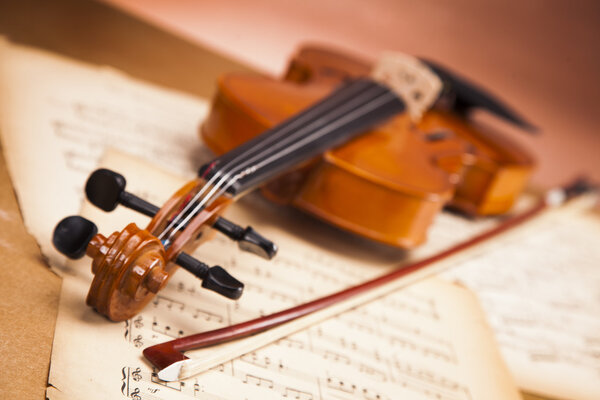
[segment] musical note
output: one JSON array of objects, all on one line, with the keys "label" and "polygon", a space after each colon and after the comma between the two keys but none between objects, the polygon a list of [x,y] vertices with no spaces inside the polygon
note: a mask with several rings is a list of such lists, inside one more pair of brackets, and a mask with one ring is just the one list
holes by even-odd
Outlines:
[{"label": "musical note", "polygon": [[133,320],[133,324],[136,329],[140,329],[144,326],[143,321],[143,319],[141,315],[139,316],[138,316]]},{"label": "musical note", "polygon": [[268,357],[264,356],[262,357],[257,355],[256,352],[254,352],[247,354],[239,358],[244,361],[263,368],[267,368],[271,365],[271,361]]},{"label": "musical note", "polygon": [[301,341],[296,339],[288,338],[284,338],[277,341],[276,344],[279,345],[290,347],[290,348],[303,349],[305,348],[305,344]]},{"label": "musical note", "polygon": [[355,384],[345,382],[344,380],[338,377],[332,376],[328,376],[326,379],[327,386],[328,388],[347,393],[352,394],[355,392],[356,388]]},{"label": "musical note", "polygon": [[172,326],[160,324],[156,317],[153,317],[152,330],[155,332],[172,337],[173,338],[181,337],[185,334],[183,330],[179,329],[180,330],[175,330],[170,327]]},{"label": "musical note", "polygon": [[327,350],[323,353],[323,357],[326,359],[330,359],[334,361],[341,362],[345,364],[350,364],[351,362],[350,358],[348,356],[328,350]]},{"label": "musical note", "polygon": [[197,383],[194,383],[193,388],[193,396],[196,397],[201,393],[204,391],[201,385]]},{"label": "musical note", "polygon": [[220,324],[224,322],[223,317],[223,316],[217,314],[203,309],[197,308],[193,310],[192,317],[193,318],[195,319],[200,318],[206,321],[212,321],[216,322]]},{"label": "musical note", "polygon": [[387,374],[383,371],[374,367],[364,364],[361,363],[359,367],[359,371],[366,374],[370,375],[373,379],[379,381],[384,382],[388,380]]},{"label": "musical note", "polygon": [[362,397],[366,400],[389,400],[390,398],[386,395],[382,394],[375,390],[371,388],[363,388],[362,391]]},{"label": "musical note", "polygon": [[286,387],[283,396],[285,397],[294,399],[299,400],[313,400],[313,394],[311,393],[295,389],[290,387]]},{"label": "musical note", "polygon": [[256,375],[246,374],[245,379],[244,377],[243,382],[249,384],[253,384],[257,386],[265,386],[270,389],[272,389],[274,385],[273,381],[268,379],[257,376]]},{"label": "musical note", "polygon": [[186,307],[184,303],[167,297],[160,295],[156,295],[153,300],[152,303],[156,308],[160,305],[164,305],[168,310],[170,310],[174,309],[178,311],[184,311]]}]

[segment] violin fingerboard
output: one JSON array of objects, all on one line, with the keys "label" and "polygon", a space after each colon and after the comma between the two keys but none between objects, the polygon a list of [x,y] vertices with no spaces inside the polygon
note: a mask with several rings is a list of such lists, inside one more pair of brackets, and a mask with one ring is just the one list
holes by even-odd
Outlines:
[{"label": "violin fingerboard", "polygon": [[405,103],[388,87],[368,78],[363,78],[348,82],[325,98],[308,108],[251,140],[220,156],[207,165],[202,172],[209,181],[216,174],[227,177],[227,194],[237,195],[258,185],[284,172],[293,167],[351,139],[371,127],[405,110]]}]

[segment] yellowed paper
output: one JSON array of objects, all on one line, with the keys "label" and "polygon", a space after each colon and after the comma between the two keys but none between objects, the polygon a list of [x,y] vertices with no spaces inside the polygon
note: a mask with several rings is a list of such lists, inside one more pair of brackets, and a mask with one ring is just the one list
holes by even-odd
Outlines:
[{"label": "yellowed paper", "polygon": [[88,175],[96,166],[105,149],[110,146],[146,159],[153,163],[184,176],[192,176],[205,154],[197,135],[197,128],[207,109],[207,103],[203,100],[180,94],[137,81],[107,67],[94,67],[42,51],[10,44],[0,40],[0,132],[8,167],[16,190],[26,226],[51,262],[58,257],[49,241],[55,224],[65,216],[79,212],[83,196],[83,186]]},{"label": "yellowed paper", "polygon": [[523,390],[552,398],[585,399],[600,399],[600,215],[596,212],[588,211],[577,213],[558,213],[546,221],[533,233],[466,262],[446,275],[473,289],[478,295],[492,325],[503,354],[519,386]]},{"label": "yellowed paper", "polygon": [[[169,284],[141,314],[123,323],[110,323],[82,303],[90,281],[89,259],[70,263],[65,275],[53,354],[48,395],[50,399],[77,398],[83,392],[88,399],[126,397],[149,399],[197,397],[211,399],[267,399],[271,398],[314,399],[431,399],[517,399],[518,395],[511,378],[503,365],[483,316],[471,294],[452,285],[431,281],[344,314],[221,365],[207,373],[179,382],[162,382],[141,356],[144,347],[184,335],[224,326],[291,306],[375,276],[396,266],[401,253],[393,250],[384,251],[378,246],[336,231],[287,208],[272,206],[257,196],[251,195],[230,208],[226,216],[239,223],[250,224],[266,236],[275,239],[281,250],[272,262],[239,251],[235,243],[221,236],[200,248],[194,255],[207,263],[223,265],[246,284],[246,292],[239,301],[233,302],[200,288],[200,283],[184,270],[178,271]],[[158,199],[166,197],[182,181],[115,153],[109,153],[103,165],[124,171],[134,192],[145,188],[149,195]],[[122,228],[132,220],[143,222],[144,217],[122,208],[108,214],[86,205],[81,213],[98,224],[101,232],[108,233]]]},{"label": "yellowed paper", "polygon": [[[85,180],[107,145],[135,153],[178,174],[191,176],[201,161],[208,157],[196,134],[197,126],[207,109],[204,101],[166,91],[132,80],[113,70],[89,66],[43,52],[12,45],[2,45],[0,51],[0,132],[12,176],[27,225],[50,260],[61,267],[59,271],[81,281],[66,280],[62,307],[72,307],[77,318],[95,322],[89,332],[93,338],[116,327],[85,308],[82,303],[90,279],[89,264],[81,268],[66,267],[50,245],[51,232],[58,220],[79,210]],[[492,220],[473,222],[442,213],[430,231],[428,244],[407,255],[363,241],[304,216],[300,225],[289,222],[299,218],[296,212],[266,203],[255,195],[230,210],[229,214],[241,224],[252,224],[274,240],[284,234],[277,227],[288,227],[293,239],[289,243],[289,257],[282,251],[277,261],[265,264],[250,255],[239,253],[223,237],[199,250],[198,257],[209,263],[221,264],[246,283],[247,290],[243,300],[231,306],[214,295],[186,285],[185,271],[180,271],[172,282],[167,296],[160,297],[155,305],[158,313],[184,305],[178,317],[168,311],[166,321],[149,319],[152,333],[139,339],[132,332],[141,324],[131,321],[130,341],[141,346],[167,340],[172,337],[222,326],[283,308],[377,275],[409,257],[416,259],[434,253],[493,224]],[[494,281],[496,274],[506,272],[502,250],[498,250],[489,264],[480,258],[466,269],[482,272],[479,276],[464,271],[464,282],[479,291],[499,335],[506,356],[521,386],[531,391],[570,398],[598,398],[593,385],[598,382],[597,349],[598,303],[596,293],[595,256],[580,258],[581,251],[563,251],[558,259],[588,265],[581,269],[569,268],[564,290],[562,281],[553,281],[550,290],[543,290],[542,304],[535,307],[534,329],[528,331],[522,312],[523,296],[534,295],[537,288],[517,285],[518,293],[512,294],[506,281],[537,283],[540,272],[547,279],[545,264],[530,262],[525,256],[526,272]],[[160,193],[151,185],[135,170],[126,172],[129,190],[159,205],[181,183],[180,179],[155,171],[163,183]],[[92,216],[105,232],[123,228],[123,220],[144,224],[148,221],[140,215],[122,210],[110,215],[95,210]],[[594,249],[594,233],[589,242],[577,240],[579,231],[585,232],[589,226],[575,224],[566,236],[559,236],[557,248],[571,249],[579,243],[587,243],[584,249]],[[301,253],[306,244],[318,247],[318,255]],[[291,273],[299,288],[284,282]],[[71,373],[76,367],[66,367],[64,372],[54,370],[53,374]],[[554,293],[560,293],[560,307],[556,307]],[[335,262],[340,253],[348,257],[343,262]],[[537,243],[538,248],[554,248],[550,245]],[[80,361],[70,360],[65,364],[76,366]],[[133,359],[140,363],[140,348]],[[515,251],[528,255],[527,247]],[[271,279],[275,282],[267,286],[263,282]],[[121,337],[127,331],[119,326]],[[553,227],[545,227],[550,235]],[[343,237],[332,242],[331,237]]]}]

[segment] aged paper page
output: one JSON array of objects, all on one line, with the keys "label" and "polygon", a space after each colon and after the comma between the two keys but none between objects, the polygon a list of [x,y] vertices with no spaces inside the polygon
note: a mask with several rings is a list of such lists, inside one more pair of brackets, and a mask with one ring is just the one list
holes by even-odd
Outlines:
[{"label": "aged paper page", "polygon": [[584,399],[600,399],[600,215],[592,211],[576,214],[555,214],[554,218],[546,221],[535,234],[474,259],[449,272],[446,276],[456,279],[477,293],[492,325],[504,356],[520,387],[524,390],[553,398]]},{"label": "aged paper page", "polygon": [[51,233],[57,222],[65,216],[76,213],[80,210],[84,184],[88,174],[94,169],[108,145],[149,160],[153,163],[184,176],[192,176],[200,164],[199,160],[206,156],[197,134],[198,126],[207,109],[207,103],[201,100],[139,82],[111,69],[91,66],[42,51],[10,44],[0,40],[0,132],[9,170],[14,184],[27,228],[40,244],[42,251],[54,261],[57,256],[50,243]]},{"label": "aged paper page", "polygon": [[[113,70],[89,66],[46,53],[17,46],[3,45],[0,51],[0,130],[12,176],[26,222],[47,256],[57,264],[64,262],[49,245],[51,232],[58,220],[67,215],[76,213],[80,205],[83,183],[107,145],[138,155],[181,175],[191,176],[198,165],[209,157],[197,137],[197,126],[206,109],[206,102],[163,90],[132,80]],[[555,387],[564,380],[545,377],[564,376],[573,377],[574,386],[588,392],[586,383],[597,381],[597,303],[562,299],[578,312],[570,313],[565,306],[563,315],[552,318],[568,322],[557,327],[577,326],[578,336],[558,329],[557,336],[544,346],[536,338],[541,335],[548,340],[548,327],[556,323],[545,318],[535,321],[536,330],[501,330],[506,321],[518,322],[524,320],[501,300],[497,306],[487,306],[490,313],[497,312],[492,322],[500,332],[499,340],[516,355],[508,357],[511,367],[517,371],[520,384],[526,389],[544,393],[555,393]],[[267,306],[247,309],[239,303],[228,324],[288,306],[376,275],[403,259],[405,255],[357,239],[309,219],[304,227],[295,227],[294,239],[313,244],[327,243],[331,248],[321,245],[321,249],[335,254],[346,249],[326,240],[332,235],[344,235],[343,241],[350,244],[355,266],[338,265],[338,270],[298,258],[280,259],[279,263],[299,271],[305,267],[310,270],[298,273],[298,282],[317,282],[297,289],[283,284],[264,287],[259,284],[271,274],[278,274],[270,267],[264,272],[231,269],[248,284],[246,296],[266,299]],[[420,259],[492,225],[491,220],[474,223],[442,213],[431,230],[428,244],[409,255]],[[243,211],[239,223],[251,223],[277,238],[280,233],[269,230],[298,215],[291,210],[279,210],[280,214],[272,221],[262,218],[254,221]],[[245,254],[211,253],[207,251],[201,258],[208,263],[219,263],[226,267],[247,262],[251,267],[260,262]],[[173,179],[170,187],[158,194],[140,185],[136,193],[159,205],[181,181]],[[250,197],[242,203],[259,216],[270,215],[275,207]],[[464,281],[481,292],[487,284],[482,278],[495,276],[488,271],[472,278],[464,277]],[[582,276],[591,285],[595,280],[571,270],[569,288],[580,287],[576,280]],[[531,282],[541,266],[532,263],[538,270],[510,278],[521,282]],[[208,326],[187,328],[182,335],[218,326],[208,312]],[[553,307],[552,296],[543,295],[550,299],[536,316],[553,315],[545,310]],[[559,290],[561,294],[595,293],[593,288],[585,291],[579,289]],[[146,223],[144,218],[132,213],[127,218]],[[315,261],[312,252],[309,261],[335,263],[322,257]],[[222,306],[220,321],[230,312],[226,306]],[[384,266],[364,268],[365,263],[376,263]],[[136,176],[129,172],[130,190]],[[168,334],[157,342],[174,336],[170,328]],[[373,261],[374,253],[381,254],[380,260]],[[364,251],[358,253],[354,246],[358,244]],[[520,337],[524,331],[536,335]],[[593,256],[589,265],[598,265]],[[480,271],[478,262],[471,270]],[[530,292],[521,286],[521,294]],[[123,225],[115,224],[114,229],[121,229]],[[281,269],[283,276],[291,270]],[[509,271],[502,265],[501,272]],[[493,265],[494,274],[499,270]]]},{"label": "aged paper page", "polygon": [[[79,398],[83,392],[88,399],[128,397],[139,399],[185,398],[228,399],[234,398],[351,399],[516,399],[518,394],[501,360],[484,318],[472,295],[463,289],[431,281],[346,313],[222,365],[208,372],[180,382],[161,382],[141,355],[142,348],[176,337],[227,325],[291,306],[380,274],[397,265],[402,253],[363,241],[301,216],[293,210],[268,204],[258,196],[251,195],[230,208],[227,217],[241,224],[250,224],[277,242],[281,251],[272,262],[239,251],[236,244],[220,236],[199,249],[194,255],[208,264],[221,264],[246,284],[245,295],[236,303],[202,289],[198,281],[185,271],[179,270],[169,284],[141,314],[123,323],[111,323],[86,306],[83,301],[90,282],[89,259],[68,263],[65,274],[53,354],[48,395],[50,399]],[[144,194],[160,202],[183,181],[111,151],[102,165],[123,171],[133,192]],[[101,232],[109,233],[133,220],[142,223],[148,219],[122,208],[105,214],[86,203],[82,214],[97,223]]]}]

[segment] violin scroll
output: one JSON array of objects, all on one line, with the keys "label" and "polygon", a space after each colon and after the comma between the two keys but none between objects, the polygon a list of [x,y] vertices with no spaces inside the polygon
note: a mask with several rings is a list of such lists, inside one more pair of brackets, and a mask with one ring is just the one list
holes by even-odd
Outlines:
[{"label": "violin scroll", "polygon": [[[168,262],[164,248],[158,239],[147,231],[141,229],[134,224],[129,224],[122,232],[115,232],[108,237],[98,234],[96,224],[80,216],[71,216],[62,220],[55,229],[52,242],[60,252],[73,259],[81,258],[86,254],[93,259],[92,270],[94,277],[87,299],[87,304],[93,307],[99,312],[114,321],[125,320],[135,315],[163,288],[174,271],[172,267],[168,267]],[[182,251],[174,262],[202,280],[202,287],[232,299],[239,299],[243,292],[244,285],[219,266],[211,267]]]},{"label": "violin scroll", "polygon": [[[125,190],[126,180],[121,174],[105,169],[99,169],[91,174],[86,184],[86,194],[91,203],[105,211],[112,211],[120,204],[154,218],[145,230],[132,223],[120,232],[115,232],[107,237],[97,233],[98,229],[94,223],[80,216],[70,216],[59,222],[54,231],[52,244],[62,253],[73,260],[88,255],[93,259],[92,270],[94,277],[86,303],[113,321],[125,320],[137,314],[168,281],[179,265],[203,281],[201,286],[233,300],[240,298],[244,285],[220,266],[209,266],[181,250],[210,238],[205,233],[213,229],[219,231],[239,243],[241,248],[251,251],[265,258],[272,258],[278,249],[274,243],[263,237],[250,227],[244,228],[219,216],[227,201],[217,202],[216,207],[208,208],[195,219],[190,220],[174,238],[169,248],[157,236],[171,222],[186,203],[187,191],[181,190],[161,209]],[[177,241],[185,232],[186,243],[182,244]],[[183,188],[196,187],[196,181]],[[174,251],[174,246],[180,250]]]}]

